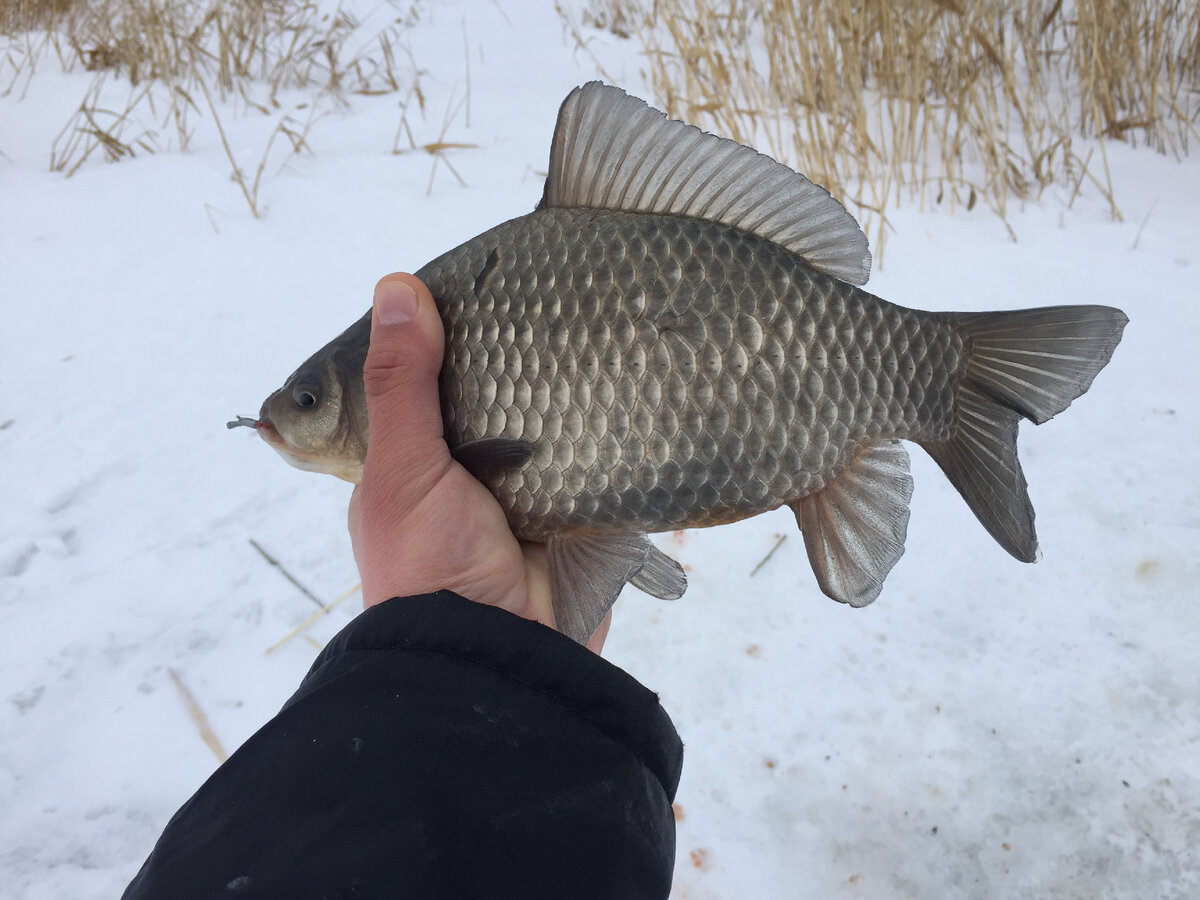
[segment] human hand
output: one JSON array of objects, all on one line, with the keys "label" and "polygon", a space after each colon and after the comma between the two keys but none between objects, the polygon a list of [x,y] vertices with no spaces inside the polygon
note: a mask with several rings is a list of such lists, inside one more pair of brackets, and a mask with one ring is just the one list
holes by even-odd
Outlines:
[{"label": "human hand", "polygon": [[[444,331],[430,291],[413,275],[391,274],[378,283],[373,304],[371,342],[363,372],[370,430],[362,478],[352,494],[349,510],[349,531],[363,586],[364,607],[396,597],[448,589],[476,602],[499,607],[515,614],[554,627],[544,544],[517,541],[493,495],[451,457],[444,438],[437,383],[444,349]],[[599,654],[608,630],[611,612],[587,644]]]}]

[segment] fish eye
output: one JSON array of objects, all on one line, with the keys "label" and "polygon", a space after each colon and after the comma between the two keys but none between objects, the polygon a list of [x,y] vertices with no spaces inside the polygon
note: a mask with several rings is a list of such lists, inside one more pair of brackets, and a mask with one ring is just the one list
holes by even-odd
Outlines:
[{"label": "fish eye", "polygon": [[294,403],[299,407],[305,409],[313,407],[317,403],[318,397],[318,389],[316,385],[308,382],[303,382],[296,385],[293,389],[292,395]]}]

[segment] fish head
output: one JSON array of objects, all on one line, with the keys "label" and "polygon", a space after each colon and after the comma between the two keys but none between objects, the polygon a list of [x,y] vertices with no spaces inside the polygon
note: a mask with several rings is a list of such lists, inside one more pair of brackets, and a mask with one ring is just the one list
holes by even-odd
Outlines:
[{"label": "fish head", "polygon": [[253,423],[260,436],[290,464],[302,470],[326,473],[354,483],[360,480],[367,447],[367,416],[362,371],[369,334],[369,321],[365,334],[358,323],[311,357],[286,380],[284,384],[263,402],[258,419]]}]

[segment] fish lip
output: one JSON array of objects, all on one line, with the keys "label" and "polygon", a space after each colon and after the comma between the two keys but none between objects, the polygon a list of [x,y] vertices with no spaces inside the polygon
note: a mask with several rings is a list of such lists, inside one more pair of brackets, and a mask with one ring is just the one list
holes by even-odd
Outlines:
[{"label": "fish lip", "polygon": [[274,446],[286,447],[286,442],[276,428],[271,418],[269,411],[272,395],[261,406],[258,419],[254,422],[254,428],[262,439]]},{"label": "fish lip", "polygon": [[255,422],[254,427],[261,437],[269,443],[285,444],[284,440],[275,427],[269,416],[264,414]]},{"label": "fish lip", "polygon": [[262,405],[260,409],[259,417],[254,425],[256,430],[273,432],[277,434],[275,427],[269,413],[270,402],[274,395],[272,395],[272,398],[268,398]]}]

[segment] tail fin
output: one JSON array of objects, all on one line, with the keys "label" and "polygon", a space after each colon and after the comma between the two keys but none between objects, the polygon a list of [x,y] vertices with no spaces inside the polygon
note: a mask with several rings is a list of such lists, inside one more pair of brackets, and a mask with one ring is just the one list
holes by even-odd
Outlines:
[{"label": "tail fin", "polygon": [[1098,372],[1106,365],[1120,340],[1128,318],[1118,309],[1100,306],[1061,306],[1027,310],[975,314],[961,313],[952,316],[964,339],[968,354],[967,368],[957,390],[955,419],[948,440],[922,442],[990,534],[1015,558],[1032,563],[1037,554],[1034,513],[1017,455],[1018,421],[1022,416],[1040,424],[1068,407],[1072,401],[1087,391]]}]

